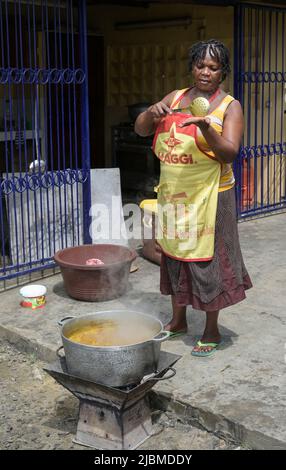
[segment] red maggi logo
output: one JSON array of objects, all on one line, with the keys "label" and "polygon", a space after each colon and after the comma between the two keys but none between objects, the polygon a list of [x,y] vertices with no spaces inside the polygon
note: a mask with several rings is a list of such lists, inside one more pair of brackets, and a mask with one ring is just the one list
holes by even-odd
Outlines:
[{"label": "red maggi logo", "polygon": [[194,163],[193,159],[192,154],[183,154],[179,155],[175,153],[169,152],[159,152],[158,154],[158,158],[165,163],[170,164],[192,164]]}]

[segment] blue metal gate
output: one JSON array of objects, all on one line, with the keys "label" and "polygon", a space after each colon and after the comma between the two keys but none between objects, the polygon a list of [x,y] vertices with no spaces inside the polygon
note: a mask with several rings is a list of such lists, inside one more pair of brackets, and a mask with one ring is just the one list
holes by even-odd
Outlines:
[{"label": "blue metal gate", "polygon": [[244,140],[239,157],[235,164],[236,177],[238,182],[237,186],[238,214],[239,218],[262,214],[285,208],[286,204],[286,127],[286,35],[285,8],[247,4],[236,6],[234,18],[235,40],[234,84],[235,95],[242,104],[245,118],[245,129]]},{"label": "blue metal gate", "polygon": [[4,280],[53,266],[52,255],[59,249],[89,241],[89,222],[90,194],[89,172],[90,168],[88,110],[86,25],[86,1],[60,0],[0,0],[0,153],[0,279]]}]

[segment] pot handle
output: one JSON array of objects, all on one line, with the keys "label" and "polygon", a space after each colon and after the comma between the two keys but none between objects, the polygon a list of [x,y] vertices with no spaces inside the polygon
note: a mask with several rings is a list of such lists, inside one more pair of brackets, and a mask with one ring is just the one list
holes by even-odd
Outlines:
[{"label": "pot handle", "polygon": [[65,355],[61,355],[60,352],[63,348],[64,349],[63,345],[61,346],[58,348],[57,347],[56,353],[59,358],[62,359],[66,356]]},{"label": "pot handle", "polygon": [[167,372],[171,371],[171,374],[168,375],[163,377],[154,377],[155,374],[156,376],[156,372],[149,375],[144,376],[141,381],[140,384],[142,384],[151,380],[157,381],[166,380],[167,380],[175,376],[176,375],[176,371],[174,368],[170,367],[167,370]]},{"label": "pot handle", "polygon": [[66,321],[70,319],[76,318],[73,316],[68,316],[66,317],[65,317],[62,319],[58,321],[58,325],[61,326],[63,326],[65,322]]},{"label": "pot handle", "polygon": [[152,341],[160,342],[167,341],[165,340],[169,339],[170,335],[170,331],[167,331],[165,330],[161,332],[158,337],[153,338]]}]

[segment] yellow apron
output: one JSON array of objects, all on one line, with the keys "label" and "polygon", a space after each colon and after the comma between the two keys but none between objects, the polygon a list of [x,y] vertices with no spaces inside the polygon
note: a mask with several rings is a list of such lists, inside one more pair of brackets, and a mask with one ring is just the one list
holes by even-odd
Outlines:
[{"label": "yellow apron", "polygon": [[221,164],[217,159],[201,151],[197,144],[197,126],[191,125],[181,128],[177,126],[188,117],[185,113],[177,113],[163,117],[157,127],[153,142],[153,151],[160,160],[160,179],[158,187],[158,227],[157,240],[164,253],[173,258],[185,261],[207,261],[213,259],[214,249],[214,240],[218,193],[221,170]]}]

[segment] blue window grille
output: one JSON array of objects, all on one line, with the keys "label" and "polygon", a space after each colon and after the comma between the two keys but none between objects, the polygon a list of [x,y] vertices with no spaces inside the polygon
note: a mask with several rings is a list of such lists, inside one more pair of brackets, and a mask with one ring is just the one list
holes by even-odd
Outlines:
[{"label": "blue window grille", "polygon": [[66,247],[89,242],[90,171],[87,65],[86,24],[86,2],[69,0],[40,0],[14,1],[0,0],[0,7],[0,167],[0,279],[4,280],[54,266],[53,256],[56,251]]},{"label": "blue window grille", "polygon": [[245,127],[244,140],[238,157],[235,163],[235,169],[237,185],[238,218],[243,218],[268,214],[274,211],[284,210],[286,206],[286,71],[286,35],[285,8],[247,4],[235,6],[234,25],[235,48],[234,53],[234,83],[235,95],[242,104],[245,118]]}]

